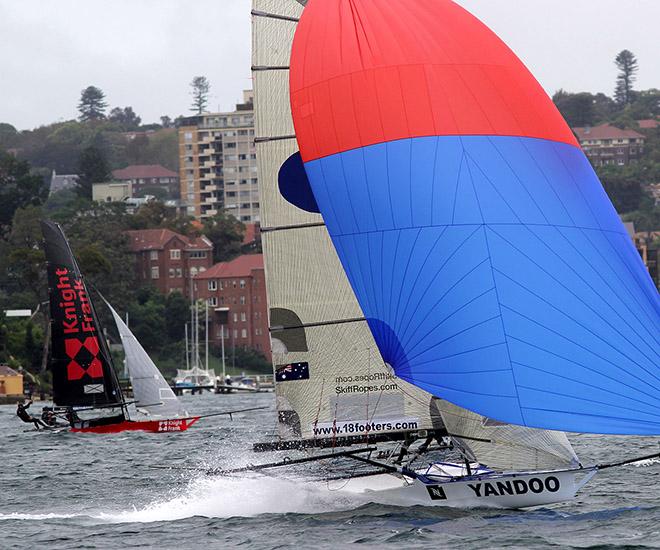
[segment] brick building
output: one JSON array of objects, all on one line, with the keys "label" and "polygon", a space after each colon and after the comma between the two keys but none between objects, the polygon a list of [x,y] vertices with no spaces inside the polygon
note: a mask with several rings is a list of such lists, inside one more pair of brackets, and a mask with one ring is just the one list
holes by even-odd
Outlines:
[{"label": "brick building", "polygon": [[215,346],[221,346],[222,325],[224,327],[225,346],[257,349],[271,361],[270,340],[268,329],[268,313],[263,258],[262,254],[247,254],[230,261],[216,264],[195,278],[195,296],[206,301],[209,305],[210,315],[210,342]]},{"label": "brick building", "polygon": [[177,173],[166,168],[160,165],[132,165],[125,168],[112,171],[113,179],[122,182],[131,184],[132,192],[132,196],[139,197],[156,189],[161,189],[166,192],[169,198],[179,197],[179,178]]},{"label": "brick building", "polygon": [[642,156],[644,151],[645,135],[633,130],[617,128],[608,124],[603,124],[593,127],[578,127],[573,129],[583,150],[594,166],[613,165],[623,166],[637,162]]},{"label": "brick building", "polygon": [[136,258],[135,267],[138,280],[143,285],[149,284],[154,286],[161,292],[165,294],[176,291],[180,292],[185,296],[189,296],[191,279],[198,274],[210,268],[213,264],[212,243],[205,237],[190,238],[167,229],[127,230],[130,241],[130,247]]}]

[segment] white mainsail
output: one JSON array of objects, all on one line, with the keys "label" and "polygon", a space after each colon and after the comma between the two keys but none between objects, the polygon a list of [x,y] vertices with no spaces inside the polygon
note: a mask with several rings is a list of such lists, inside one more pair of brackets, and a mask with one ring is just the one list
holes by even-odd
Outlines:
[{"label": "white mainsail", "polygon": [[[504,425],[495,426],[483,417],[439,399],[394,377],[384,363],[366,323],[354,322],[271,332],[276,378],[278,366],[308,363],[309,379],[276,382],[280,437],[284,439],[326,437],[364,433],[360,426],[376,424],[389,426],[416,425],[419,429],[446,428],[458,445],[474,460],[500,470],[548,469],[569,467],[577,464],[577,457],[564,433]],[[359,318],[363,315],[320,216],[297,208],[283,198],[278,189],[278,171],[284,161],[297,150],[290,110],[288,66],[296,22],[303,10],[301,2],[294,0],[253,0],[253,55],[256,133],[266,278],[272,326],[287,326]]]},{"label": "white mainsail", "polygon": [[187,413],[158,369],[142,346],[112,306],[106,301],[115,321],[125,352],[126,362],[130,377],[136,406],[140,410],[146,411],[152,418],[179,418],[188,417]]},{"label": "white mainsail", "polygon": [[432,396],[394,377],[383,362],[365,321],[344,322],[363,317],[319,214],[309,213],[289,203],[281,196],[278,186],[278,171],[286,159],[297,150],[289,104],[288,65],[292,40],[303,6],[297,0],[253,0],[253,55],[256,139],[261,205],[261,223],[271,327],[328,323],[319,326],[271,331],[280,435],[284,439],[307,439],[371,433],[443,428],[438,412],[431,406]]}]

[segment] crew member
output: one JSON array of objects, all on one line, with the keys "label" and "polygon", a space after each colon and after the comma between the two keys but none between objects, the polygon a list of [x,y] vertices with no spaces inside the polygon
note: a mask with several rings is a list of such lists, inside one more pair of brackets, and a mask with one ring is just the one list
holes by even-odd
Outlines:
[{"label": "crew member", "polygon": [[54,412],[52,407],[43,407],[42,411],[41,420],[47,425],[51,427],[57,425],[57,418]]},{"label": "crew member", "polygon": [[17,408],[16,415],[23,421],[27,423],[33,423],[38,431],[40,428],[40,424],[43,428],[48,426],[41,420],[30,415],[27,410],[33,402],[31,400],[27,400],[23,403],[17,403]]}]

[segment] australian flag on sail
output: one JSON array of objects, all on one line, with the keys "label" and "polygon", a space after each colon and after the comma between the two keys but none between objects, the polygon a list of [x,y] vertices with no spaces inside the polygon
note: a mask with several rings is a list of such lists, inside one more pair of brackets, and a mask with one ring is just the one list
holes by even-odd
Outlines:
[{"label": "australian flag on sail", "polygon": [[278,365],[276,368],[275,378],[277,382],[283,382],[295,380],[305,380],[309,379],[309,367],[308,362],[298,362],[284,365]]}]

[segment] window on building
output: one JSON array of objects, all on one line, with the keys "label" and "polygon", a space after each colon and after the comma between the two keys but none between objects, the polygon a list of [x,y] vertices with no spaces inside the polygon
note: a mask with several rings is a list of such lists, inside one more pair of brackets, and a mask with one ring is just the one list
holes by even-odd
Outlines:
[{"label": "window on building", "polygon": [[219,300],[220,305],[224,305],[224,297],[220,297]]},{"label": "window on building", "polygon": [[247,330],[245,329],[241,329],[241,338],[247,338]]},{"label": "window on building", "polygon": [[170,278],[174,278],[175,276],[175,269],[171,268],[169,270],[169,276]]},{"label": "window on building", "polygon": [[150,252],[150,260],[158,260],[158,251],[153,250],[151,251]]},{"label": "window on building", "polygon": [[195,267],[191,267],[190,270],[190,275],[191,277],[195,277],[198,273],[199,269]]},{"label": "window on building", "polygon": [[151,268],[151,278],[154,279],[158,279],[159,277],[159,267],[156,266]]},{"label": "window on building", "polygon": [[212,296],[214,297],[209,297],[207,300],[208,305],[214,307],[218,305],[217,298],[218,297]]},{"label": "window on building", "polygon": [[246,302],[245,296],[240,296],[240,304],[244,305]]},{"label": "window on building", "polygon": [[234,339],[237,339],[238,337],[238,330],[236,329],[234,329],[233,334]]},{"label": "window on building", "polygon": [[233,322],[236,323],[238,322],[238,315],[239,314],[235,313],[233,315]]},{"label": "window on building", "polygon": [[190,258],[199,259],[206,258],[207,256],[207,252],[205,251],[191,251],[189,255]]},{"label": "window on building", "polygon": [[176,277],[178,278],[182,278],[183,275],[182,268],[176,268]]},{"label": "window on building", "polygon": [[241,318],[241,322],[246,322],[246,314],[245,312],[241,312],[240,316]]},{"label": "window on building", "polygon": [[232,280],[232,284],[233,288],[236,288],[237,286],[237,282],[236,280]]},{"label": "window on building", "polygon": [[211,291],[216,291],[217,289],[217,280],[209,280],[208,283],[208,290]]},{"label": "window on building", "polygon": [[191,141],[193,136],[192,137],[192,132],[185,132],[184,135],[184,140],[187,141]]},{"label": "window on building", "polygon": [[243,279],[241,279],[239,283],[240,287],[241,288],[245,288],[246,284],[245,286],[245,280]]},{"label": "window on building", "polygon": [[180,259],[181,257],[181,250],[179,249],[171,249],[170,252],[170,259]]},{"label": "window on building", "polygon": [[224,147],[229,149],[233,149],[237,147],[237,146],[236,142],[228,142],[224,144]]}]

